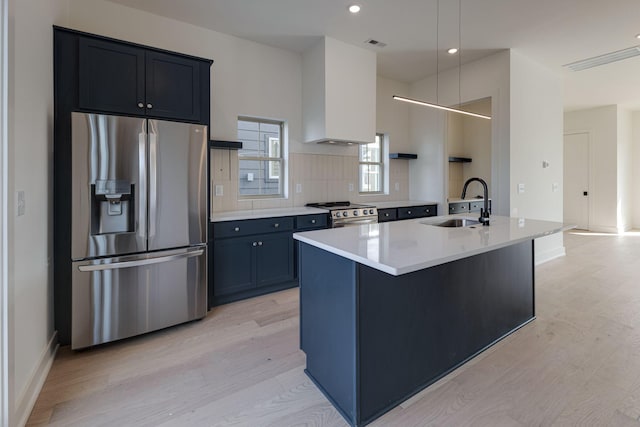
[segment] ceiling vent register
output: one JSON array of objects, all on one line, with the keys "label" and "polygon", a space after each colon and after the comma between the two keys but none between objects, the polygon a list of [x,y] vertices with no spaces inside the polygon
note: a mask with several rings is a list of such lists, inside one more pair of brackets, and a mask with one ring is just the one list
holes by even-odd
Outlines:
[{"label": "ceiling vent register", "polygon": [[640,55],[640,46],[635,46],[630,48],[608,53],[590,58],[563,65],[573,71],[580,71],[618,61],[630,58]]}]

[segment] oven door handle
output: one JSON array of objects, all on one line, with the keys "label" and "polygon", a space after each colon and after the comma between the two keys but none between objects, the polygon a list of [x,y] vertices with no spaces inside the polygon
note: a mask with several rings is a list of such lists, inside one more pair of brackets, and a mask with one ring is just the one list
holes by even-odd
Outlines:
[{"label": "oven door handle", "polygon": [[350,220],[334,221],[333,226],[335,227],[334,228],[352,225],[374,224],[378,223],[377,218],[364,218],[362,219],[354,220]]}]

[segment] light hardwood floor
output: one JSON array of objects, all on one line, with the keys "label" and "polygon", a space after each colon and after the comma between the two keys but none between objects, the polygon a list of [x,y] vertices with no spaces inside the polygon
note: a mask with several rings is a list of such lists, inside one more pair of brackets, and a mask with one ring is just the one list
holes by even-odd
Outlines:
[{"label": "light hardwood floor", "polygon": [[[567,256],[536,267],[536,320],[377,420],[370,426],[563,426],[567,425],[640,426],[640,235],[581,235],[570,232],[564,234]],[[298,291],[294,289],[216,308],[204,320],[79,353],[61,348],[27,425],[31,426],[347,426],[342,418],[303,373],[305,356],[298,348]]]}]

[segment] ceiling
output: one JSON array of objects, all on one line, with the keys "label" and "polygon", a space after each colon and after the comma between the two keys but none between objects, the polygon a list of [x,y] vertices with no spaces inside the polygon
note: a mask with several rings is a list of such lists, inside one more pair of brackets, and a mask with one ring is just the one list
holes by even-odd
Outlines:
[{"label": "ceiling", "polygon": [[[640,1],[633,0],[462,0],[459,26],[458,0],[440,0],[439,10],[436,0],[269,0],[109,0],[117,3],[213,30],[281,48],[302,52],[324,35],[349,43],[375,50],[378,54],[378,75],[406,82],[412,82],[458,65],[458,61],[467,62],[507,48],[517,49],[526,56],[546,66],[563,77],[565,90],[565,111],[612,104],[619,104],[632,109],[640,109],[640,56],[584,71],[572,72],[562,66],[567,63],[638,45],[640,41],[634,37],[640,32]],[[461,58],[449,56],[444,50],[458,44],[459,29],[461,37]],[[362,11],[356,16],[347,12],[347,6],[354,2],[362,5]],[[371,38],[387,43],[387,47],[369,47],[363,42]]]}]

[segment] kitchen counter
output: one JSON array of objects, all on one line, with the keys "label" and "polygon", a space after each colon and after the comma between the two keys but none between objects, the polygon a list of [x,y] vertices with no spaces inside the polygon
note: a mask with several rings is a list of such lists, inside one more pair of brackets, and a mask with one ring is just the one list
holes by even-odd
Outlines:
[{"label": "kitchen counter", "polygon": [[324,209],[308,207],[289,207],[287,208],[277,208],[267,209],[251,210],[229,211],[212,213],[210,220],[212,222],[219,222],[252,219],[258,219],[288,216],[307,215],[328,213],[328,210]]},{"label": "kitchen counter", "polygon": [[367,225],[343,228],[312,231],[294,234],[294,238],[300,241],[392,275],[401,275],[478,254],[523,241],[529,240],[562,231],[567,228],[562,223],[536,220],[491,216],[491,225],[487,227],[480,226],[452,228],[429,225],[441,222],[449,218],[477,218],[469,213]]},{"label": "kitchen counter", "polygon": [[450,218],[474,217],[470,215],[451,215],[293,234],[299,243],[300,313],[300,347],[306,354],[306,373],[351,426],[363,426],[373,421],[502,339],[535,319],[534,245],[536,238],[569,229],[563,223],[491,216],[491,225],[447,228],[432,225]]},{"label": "kitchen counter", "polygon": [[439,203],[432,201],[392,201],[388,202],[376,202],[364,203],[369,204],[374,206],[379,209],[396,208],[408,207],[419,206],[432,205],[436,205]]}]

